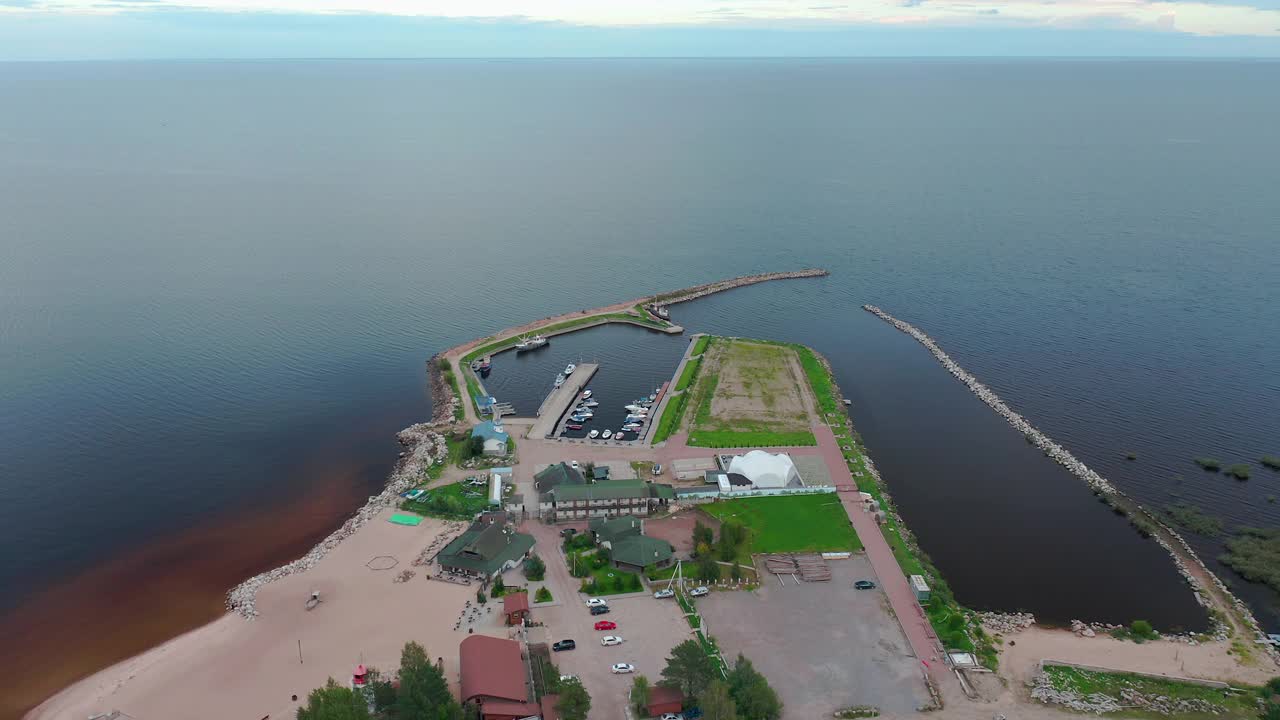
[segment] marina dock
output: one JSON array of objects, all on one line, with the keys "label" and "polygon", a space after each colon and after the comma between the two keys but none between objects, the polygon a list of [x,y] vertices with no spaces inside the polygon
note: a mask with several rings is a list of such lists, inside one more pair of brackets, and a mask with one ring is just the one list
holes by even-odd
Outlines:
[{"label": "marina dock", "polygon": [[597,363],[583,363],[577,365],[576,369],[565,381],[561,387],[553,389],[540,406],[535,423],[529,434],[530,437],[543,438],[551,438],[559,429],[560,421],[600,367]]}]

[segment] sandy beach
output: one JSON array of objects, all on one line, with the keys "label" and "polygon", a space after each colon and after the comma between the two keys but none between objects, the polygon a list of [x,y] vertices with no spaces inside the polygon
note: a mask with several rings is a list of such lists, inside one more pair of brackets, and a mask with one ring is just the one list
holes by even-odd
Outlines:
[{"label": "sandy beach", "polygon": [[[345,682],[356,663],[394,670],[404,643],[412,639],[424,645],[431,656],[443,658],[446,675],[457,690],[457,648],[467,631],[452,629],[467,600],[474,602],[475,588],[425,579],[423,567],[406,583],[392,582],[445,527],[444,521],[428,519],[416,528],[387,523],[385,511],[309,570],[268,585],[258,593],[259,618],[251,621],[230,613],[211,623],[75,683],[41,704],[26,716],[30,720],[79,717],[117,709],[139,719],[198,720],[202,718],[290,718],[306,694],[332,677]],[[505,636],[495,609],[476,625],[476,632]],[[390,570],[371,570],[366,563],[380,555],[395,558],[398,564]],[[323,602],[311,612],[303,608],[311,590],[320,591]]]}]

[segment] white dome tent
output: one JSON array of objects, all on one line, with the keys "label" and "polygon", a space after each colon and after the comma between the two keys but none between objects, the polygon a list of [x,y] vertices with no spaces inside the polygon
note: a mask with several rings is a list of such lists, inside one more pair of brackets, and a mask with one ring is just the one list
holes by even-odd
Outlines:
[{"label": "white dome tent", "polygon": [[758,450],[753,450],[744,455],[736,456],[731,460],[727,472],[744,475],[757,489],[774,488],[782,488],[794,485],[802,486],[800,476],[791,458],[785,454],[774,454]]}]

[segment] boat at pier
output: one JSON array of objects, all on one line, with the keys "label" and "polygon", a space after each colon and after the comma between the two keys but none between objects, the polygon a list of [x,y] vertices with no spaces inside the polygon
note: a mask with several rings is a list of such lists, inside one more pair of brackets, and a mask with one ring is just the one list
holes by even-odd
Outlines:
[{"label": "boat at pier", "polygon": [[596,407],[600,404],[597,401],[589,399],[582,401],[581,405],[590,408]]},{"label": "boat at pier", "polygon": [[592,429],[588,434],[588,438],[593,439],[597,438],[601,433],[597,430]]},{"label": "boat at pier", "polygon": [[554,387],[558,388],[562,386],[564,382],[565,378],[563,375],[557,375],[554,383]]},{"label": "boat at pier", "polygon": [[567,376],[571,375],[576,369],[576,365],[572,363],[569,363],[563,372],[564,375]]},{"label": "boat at pier", "polygon": [[539,334],[538,335],[521,337],[515,345],[516,352],[522,352],[539,348],[548,345],[548,340]]},{"label": "boat at pier", "polygon": [[640,405],[634,404],[625,405],[625,409],[633,413],[641,411],[645,407]]},{"label": "boat at pier", "polygon": [[582,391],[581,397],[584,399],[589,399],[592,395],[592,391],[589,389]]},{"label": "boat at pier", "polygon": [[603,439],[610,439],[612,436],[612,431],[608,429],[602,430],[601,437]]}]

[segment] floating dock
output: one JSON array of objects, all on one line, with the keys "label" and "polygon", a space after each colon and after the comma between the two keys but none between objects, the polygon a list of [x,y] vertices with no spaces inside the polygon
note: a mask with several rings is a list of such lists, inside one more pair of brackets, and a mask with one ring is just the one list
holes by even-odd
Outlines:
[{"label": "floating dock", "polygon": [[540,406],[535,423],[529,434],[530,437],[543,438],[552,438],[559,427],[562,418],[578,398],[582,390],[587,386],[599,367],[598,363],[583,363],[577,365],[576,369],[559,388],[553,389]]}]

